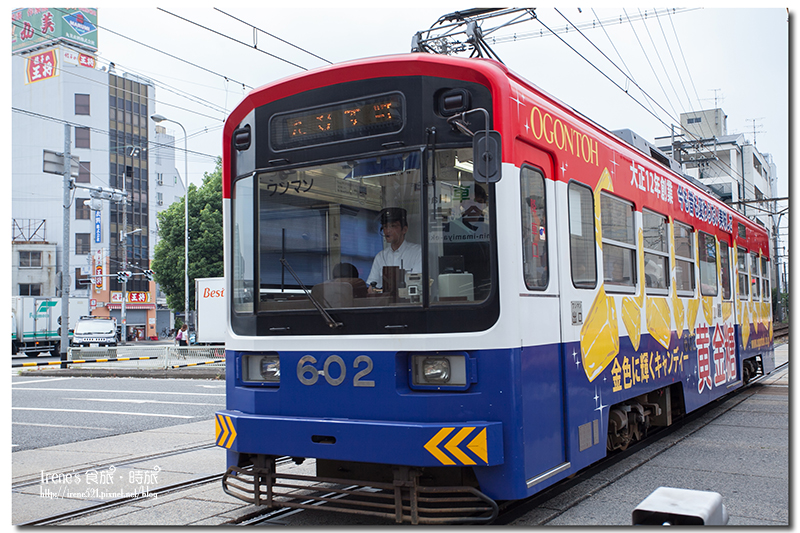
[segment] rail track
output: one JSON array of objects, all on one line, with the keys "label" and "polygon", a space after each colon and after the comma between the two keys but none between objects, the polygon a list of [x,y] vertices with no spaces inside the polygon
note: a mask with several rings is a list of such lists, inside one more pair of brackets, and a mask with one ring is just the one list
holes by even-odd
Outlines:
[{"label": "rail track", "polygon": [[[592,466],[530,498],[517,501],[499,502],[500,513],[492,525],[507,525],[524,515],[605,470],[645,449],[652,444],[675,432],[720,406],[727,406],[718,416],[744,400],[760,382],[764,376],[759,376],[747,385],[677,421],[671,426],[652,433],[644,439],[630,446],[627,450],[613,454]],[[223,476],[221,472],[149,490],[146,495],[124,497],[89,505],[72,510],[18,524],[17,526],[49,525],[66,524],[71,520],[125,505],[129,505],[155,495],[159,496],[190,489],[220,481]],[[285,520],[304,511],[300,509],[281,508],[266,511],[254,509],[252,513],[231,521],[230,525],[241,525],[245,526],[286,524]],[[204,444],[158,454],[136,457],[123,462],[113,462],[117,466],[126,466],[215,447],[215,444]],[[591,490],[581,494],[573,504],[589,497],[639,465],[635,465],[600,485],[593,485]],[[41,483],[38,477],[12,483],[12,492]],[[551,515],[543,519],[543,523],[553,519],[564,511],[552,510]],[[288,463],[292,460],[288,457],[280,459],[279,463]],[[108,465],[95,465],[92,469],[101,468]],[[72,472],[81,474],[91,469]],[[776,369],[784,368],[787,362]],[[319,507],[324,510],[324,503]],[[663,453],[667,448],[658,452]]]},{"label": "rail track", "polygon": [[[88,505],[68,511],[16,524],[16,526],[37,526],[54,525],[97,512],[132,503],[154,496],[158,496],[207,484],[221,479],[223,472],[215,474],[203,476],[179,483],[163,486],[151,490],[145,495],[123,497]],[[70,474],[82,475],[91,470],[97,470],[109,466],[121,467],[130,466],[159,459],[217,447],[213,442],[209,444],[197,445],[161,453],[141,456],[122,461],[115,461],[111,463],[96,464],[91,467],[80,470],[70,470]],[[12,492],[40,484],[42,479],[38,476],[12,483]]]}]

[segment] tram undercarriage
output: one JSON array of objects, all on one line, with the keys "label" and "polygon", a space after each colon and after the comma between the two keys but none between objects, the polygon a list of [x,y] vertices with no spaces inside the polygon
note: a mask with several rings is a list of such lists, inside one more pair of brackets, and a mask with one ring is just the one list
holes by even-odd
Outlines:
[{"label": "tram undercarriage", "polygon": [[[249,503],[274,509],[281,508],[313,509],[387,518],[397,523],[426,524],[490,523],[498,515],[498,504],[475,488],[477,481],[469,468],[415,468],[403,466],[331,461],[317,461],[317,475],[307,475],[283,473],[276,468],[276,456],[251,456],[254,464],[244,467],[230,467],[223,478],[223,490],[228,494]],[[297,458],[295,462],[300,463],[304,460]]]}]

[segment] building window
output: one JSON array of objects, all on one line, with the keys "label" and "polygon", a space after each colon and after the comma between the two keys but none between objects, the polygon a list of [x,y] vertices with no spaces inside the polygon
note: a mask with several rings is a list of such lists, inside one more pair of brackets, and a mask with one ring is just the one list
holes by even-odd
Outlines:
[{"label": "building window", "polygon": [[75,253],[78,255],[85,255],[91,253],[90,246],[91,239],[90,241],[91,234],[87,233],[75,233]]},{"label": "building window", "polygon": [[90,95],[86,94],[75,94],[75,99],[74,103],[75,107],[75,115],[90,115]]},{"label": "building window", "polygon": [[698,243],[699,247],[698,254],[698,259],[700,274],[700,280],[701,294],[705,296],[716,296],[718,292],[717,261],[716,241],[715,237],[703,232],[698,232]]},{"label": "building window", "polygon": [[643,242],[645,266],[645,288],[650,289],[659,289],[666,290],[669,286],[668,269],[669,261],[668,228],[666,217],[643,209]]},{"label": "building window", "polygon": [[596,252],[594,218],[593,193],[591,189],[572,181],[568,188],[570,248],[571,270],[573,285],[579,288],[596,288],[597,281]]},{"label": "building window", "polygon": [[42,296],[42,284],[19,284],[19,296]]},{"label": "building window", "polygon": [[91,162],[79,162],[79,174],[76,180],[79,183],[91,183]]},{"label": "building window", "polygon": [[676,222],[674,226],[675,255],[676,259],[675,265],[676,277],[676,289],[680,292],[688,293],[693,292],[695,287],[694,252],[694,235],[692,227]]},{"label": "building window", "polygon": [[90,220],[91,218],[90,206],[84,204],[84,202],[89,199],[81,198],[75,198],[75,220]]},{"label": "building window", "polygon": [[690,124],[701,123],[702,121],[702,117],[694,117],[692,118],[688,118],[687,123]]},{"label": "building window", "polygon": [[90,129],[87,127],[75,127],[75,148],[91,148],[90,139]]},{"label": "building window", "polygon": [[[547,247],[547,223],[544,178],[540,172],[528,167],[524,167],[521,172],[522,204],[522,236],[524,277],[526,286],[529,290],[539,290],[544,289],[548,286],[549,278]],[[163,203],[161,193],[157,193],[159,206]]]},{"label": "building window", "polygon": [[76,268],[74,277],[75,281],[75,286],[73,287],[77,290],[82,290],[88,288],[92,281],[90,276],[82,274],[80,268]]},{"label": "building window", "polygon": [[[633,211],[633,206],[629,203],[604,193],[601,196],[601,220],[603,251],[604,281],[607,285],[634,288],[636,283],[636,273],[635,269],[636,255],[636,248]],[[616,287],[607,287],[611,289]]]},{"label": "building window", "polygon": [[19,268],[42,268],[42,255],[41,251],[19,251]]},{"label": "building window", "polygon": [[737,248],[737,264],[738,286],[739,297],[743,299],[747,299],[749,294],[749,279],[747,265],[747,251],[743,248]]}]

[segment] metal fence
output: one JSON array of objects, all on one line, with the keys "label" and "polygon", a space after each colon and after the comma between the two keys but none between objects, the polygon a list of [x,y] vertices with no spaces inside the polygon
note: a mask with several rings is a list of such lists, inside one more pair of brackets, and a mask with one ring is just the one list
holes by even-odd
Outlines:
[{"label": "metal fence", "polygon": [[[70,347],[68,351],[68,361],[76,366],[82,364],[77,361],[95,361],[99,359],[108,359],[113,361],[91,363],[92,367],[151,369],[164,369],[198,365],[219,366],[224,367],[225,361],[224,346],[194,346],[182,347],[169,345],[159,346],[126,346],[91,348]],[[149,359],[131,360],[145,357]]]}]

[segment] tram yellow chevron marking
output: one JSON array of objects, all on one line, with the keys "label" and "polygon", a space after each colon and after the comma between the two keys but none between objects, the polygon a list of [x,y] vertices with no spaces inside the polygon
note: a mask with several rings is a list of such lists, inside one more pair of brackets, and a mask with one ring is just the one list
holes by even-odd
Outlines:
[{"label": "tram yellow chevron marking", "polygon": [[217,445],[223,446],[229,435],[230,434],[225,420],[227,417],[222,416],[220,421],[222,428],[222,432],[221,436],[217,441]]},{"label": "tram yellow chevron marking", "polygon": [[466,465],[472,465],[477,464],[458,448],[459,445],[474,428],[475,427],[464,427],[445,445],[445,449],[454,455],[461,462]]},{"label": "tram yellow chevron marking", "polygon": [[467,448],[477,455],[481,459],[488,464],[487,438],[486,433],[486,428],[483,428],[479,433],[467,446]]},{"label": "tram yellow chevron marking", "polygon": [[457,464],[453,461],[437,447],[455,428],[452,427],[448,428],[443,428],[431,439],[423,447],[432,454],[438,460],[443,464],[448,465],[453,465]]},{"label": "tram yellow chevron marking", "polygon": [[225,418],[229,427],[230,432],[230,436],[225,447],[229,449],[235,440],[237,435],[234,425],[229,417],[226,416]]},{"label": "tram yellow chevron marking", "polygon": [[219,442],[219,438],[221,431],[221,429],[219,419],[219,415],[215,415],[215,442]]}]

